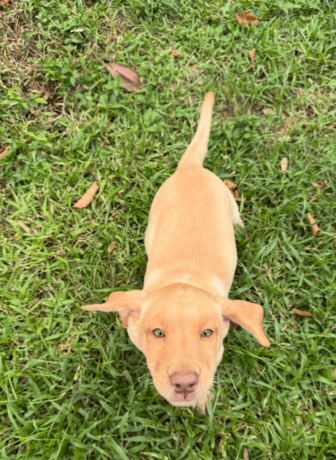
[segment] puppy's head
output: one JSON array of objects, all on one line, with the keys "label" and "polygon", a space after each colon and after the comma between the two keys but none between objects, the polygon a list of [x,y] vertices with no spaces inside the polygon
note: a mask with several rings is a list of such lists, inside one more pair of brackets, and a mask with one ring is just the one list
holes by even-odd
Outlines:
[{"label": "puppy's head", "polygon": [[143,291],[116,292],[111,295],[105,304],[82,307],[83,310],[118,311],[124,325],[128,327],[129,336],[133,342],[145,355],[155,386],[160,394],[173,405],[184,406],[195,405],[196,401],[203,397],[212,385],[215,372],[223,354],[224,348],[222,342],[228,332],[231,321],[240,325],[249,332],[264,346],[270,346],[262,328],[263,310],[261,306],[242,301],[233,301],[220,297],[215,297],[202,289],[182,284],[174,284],[147,294]]}]

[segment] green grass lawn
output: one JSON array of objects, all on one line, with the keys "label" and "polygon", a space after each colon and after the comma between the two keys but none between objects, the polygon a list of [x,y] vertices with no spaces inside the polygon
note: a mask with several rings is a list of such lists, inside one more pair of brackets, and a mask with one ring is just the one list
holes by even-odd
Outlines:
[{"label": "green grass lawn", "polygon": [[[241,459],[303,460],[336,458],[336,274],[336,40],[336,10],[334,0],[224,0],[104,0],[98,1],[12,0],[0,10],[0,152],[8,145],[8,154],[0,160],[0,459],[180,460]],[[202,99],[209,89],[216,93],[211,139],[205,165],[223,179],[234,181],[242,198],[240,209],[246,228],[236,232],[239,263],[230,296],[263,304],[265,311],[265,329],[272,346],[265,350],[243,330],[232,330],[226,340],[224,357],[217,373],[216,396],[207,418],[186,409],[172,407],[155,392],[143,355],[130,342],[116,315],[82,313],[79,305],[103,302],[112,291],[142,287],[146,263],[144,236],[150,206],[157,189],[172,172],[195,131]],[[104,66],[114,60],[138,71],[145,86],[135,94],[124,91]],[[95,179],[101,188],[88,209],[71,208]],[[256,27],[239,26],[235,14],[247,10],[260,19]],[[322,230],[314,238],[306,215],[311,213]],[[294,314],[292,308],[310,311],[315,317],[304,318]],[[282,173],[279,162],[287,156],[289,167]],[[106,249],[116,240],[115,251],[110,255]],[[253,65],[247,52],[256,49]],[[20,227],[19,220],[30,228],[29,234]],[[310,183],[327,184],[320,191]]]}]

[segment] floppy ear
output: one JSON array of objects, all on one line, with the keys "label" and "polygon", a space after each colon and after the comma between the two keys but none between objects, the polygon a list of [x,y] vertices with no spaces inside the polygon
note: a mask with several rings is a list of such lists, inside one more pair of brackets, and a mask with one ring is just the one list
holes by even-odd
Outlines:
[{"label": "floppy ear", "polygon": [[104,304],[98,304],[83,306],[82,305],[81,310],[94,311],[112,312],[114,311],[118,312],[121,320],[124,327],[128,327],[128,320],[130,316],[139,317],[141,313],[141,308],[144,300],[146,296],[145,292],[141,290],[132,290],[134,291],[116,292],[112,293]]},{"label": "floppy ear", "polygon": [[266,347],[270,347],[270,343],[264,333],[262,325],[263,313],[263,308],[259,305],[244,301],[234,301],[221,297],[216,298],[220,306],[223,317],[228,319],[233,322],[238,324],[254,336],[257,341],[262,345]]}]

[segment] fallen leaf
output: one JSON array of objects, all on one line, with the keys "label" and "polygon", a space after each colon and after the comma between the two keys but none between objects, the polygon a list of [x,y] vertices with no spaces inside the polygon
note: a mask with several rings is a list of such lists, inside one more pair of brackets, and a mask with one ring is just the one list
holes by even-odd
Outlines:
[{"label": "fallen leaf", "polygon": [[8,147],[6,146],[4,150],[0,153],[0,158],[1,158],[5,157],[8,152]]},{"label": "fallen leaf", "polygon": [[175,58],[179,57],[178,50],[172,50],[171,53],[173,56],[173,57],[177,57]]},{"label": "fallen leaf", "polygon": [[293,310],[297,315],[307,317],[312,317],[315,316],[311,313],[306,311],[304,311],[297,309],[293,309]]},{"label": "fallen leaf", "polygon": [[74,15],[79,16],[79,15],[73,8],[71,11]]},{"label": "fallen leaf", "polygon": [[288,160],[285,156],[281,161],[281,171],[284,171],[288,169]]},{"label": "fallen leaf", "polygon": [[314,183],[316,182],[311,182],[311,185],[322,190],[327,184],[326,181],[320,184]]},{"label": "fallen leaf", "polygon": [[254,62],[255,49],[251,49],[253,50],[249,51],[249,56],[252,62],[253,60]]},{"label": "fallen leaf", "polygon": [[11,425],[9,424],[11,424],[11,420],[8,418],[5,419],[0,422],[3,424]]},{"label": "fallen leaf", "polygon": [[309,203],[311,203],[316,200],[318,194],[316,194],[318,193],[314,194],[312,198],[310,199]]},{"label": "fallen leaf", "polygon": [[315,224],[315,220],[312,216],[311,213],[308,213],[308,219],[309,221],[312,226],[313,237],[314,236],[315,236],[320,229],[316,223]]},{"label": "fallen leaf", "polygon": [[105,65],[115,79],[119,74],[120,78],[120,86],[128,91],[136,91],[141,88],[143,84],[140,79],[138,73],[128,67],[117,63],[113,63],[110,65]]},{"label": "fallen leaf", "polygon": [[46,83],[46,85],[45,86],[47,94],[49,94],[49,97],[53,98],[55,94],[56,88],[56,84],[50,80]]},{"label": "fallen leaf", "polygon": [[244,449],[243,456],[244,460],[249,460],[249,455],[246,447],[244,447]]},{"label": "fallen leaf", "polygon": [[111,254],[115,247],[116,243],[115,240],[114,243],[113,241],[108,249],[108,253]]},{"label": "fallen leaf", "polygon": [[238,192],[235,190],[234,193],[234,197],[236,201],[241,201],[241,198]]},{"label": "fallen leaf", "polygon": [[270,108],[264,108],[263,111],[264,114],[267,115],[275,115],[275,113],[276,113],[274,109]]},{"label": "fallen leaf", "polygon": [[229,180],[225,180],[224,182],[227,187],[231,190],[237,188],[237,185],[232,182]]},{"label": "fallen leaf", "polygon": [[27,233],[31,233],[31,232],[30,228],[26,225],[20,220],[21,221],[18,221],[19,226]]},{"label": "fallen leaf", "polygon": [[335,379],[336,377],[336,369],[332,372],[332,375]]},{"label": "fallen leaf", "polygon": [[245,13],[238,13],[236,16],[238,23],[242,25],[243,24],[245,23],[250,26],[253,25],[257,25],[258,21],[254,16],[247,12],[243,12]]},{"label": "fallen leaf", "polygon": [[99,188],[97,184],[97,181],[95,181],[92,185],[85,193],[80,200],[76,202],[73,206],[75,208],[84,208],[88,206],[91,202],[94,196],[97,192]]},{"label": "fallen leaf", "polygon": [[123,198],[121,192],[117,192],[117,196],[120,198],[118,199],[122,199]]},{"label": "fallen leaf", "polygon": [[334,326],[332,326],[329,331],[330,332],[331,332],[336,329],[336,325]]}]

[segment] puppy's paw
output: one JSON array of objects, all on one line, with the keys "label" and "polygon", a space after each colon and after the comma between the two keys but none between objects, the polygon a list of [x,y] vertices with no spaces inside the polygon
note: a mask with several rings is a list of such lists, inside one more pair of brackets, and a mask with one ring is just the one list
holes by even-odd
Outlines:
[{"label": "puppy's paw", "polygon": [[245,226],[241,218],[239,217],[236,222],[233,222],[234,225],[238,225],[243,228],[245,227]]},{"label": "puppy's paw", "polygon": [[208,400],[213,401],[214,399],[214,395],[212,392],[208,391],[209,392],[197,401],[196,408],[199,413],[203,415],[207,415],[207,409],[206,404]]}]

